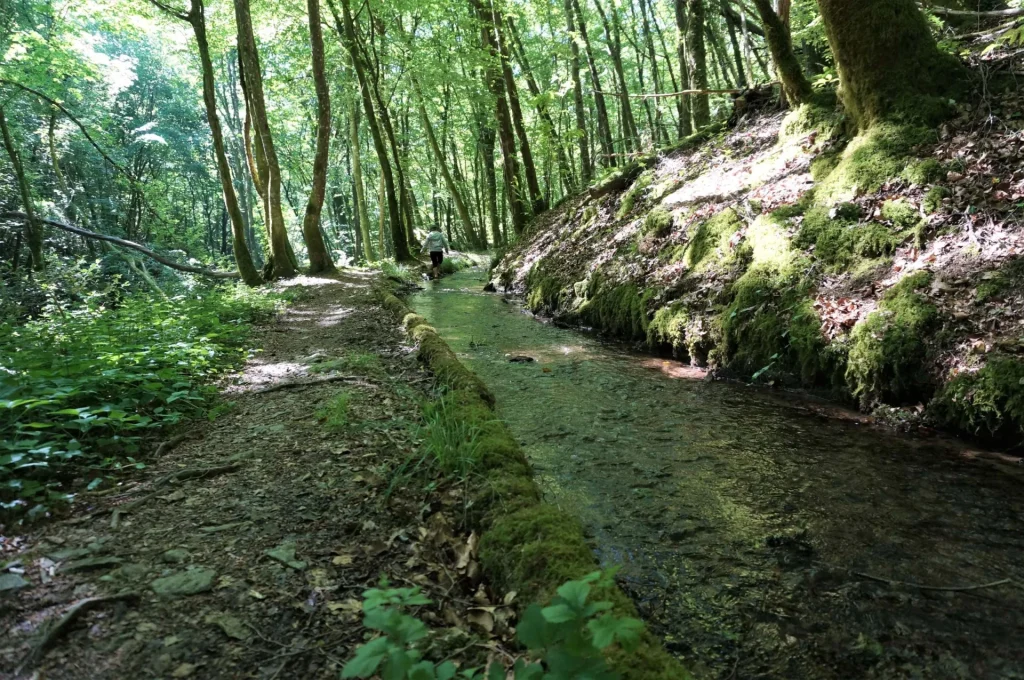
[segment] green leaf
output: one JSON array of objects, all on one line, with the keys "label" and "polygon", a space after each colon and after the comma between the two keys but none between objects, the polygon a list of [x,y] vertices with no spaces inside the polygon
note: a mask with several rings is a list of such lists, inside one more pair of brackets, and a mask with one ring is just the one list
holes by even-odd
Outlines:
[{"label": "green leaf", "polygon": [[381,663],[387,655],[389,650],[389,640],[385,637],[380,637],[358,648],[354,657],[344,667],[342,671],[342,678],[368,678],[374,674]]},{"label": "green leaf", "polygon": [[620,618],[612,614],[607,614],[588,622],[587,627],[591,633],[594,647],[598,649],[604,649],[617,641],[626,646],[634,644],[639,641],[639,637],[644,625],[637,619],[624,617]]},{"label": "green leaf", "polygon": [[543,618],[550,623],[562,623],[571,621],[577,618],[577,614],[572,608],[565,604],[560,604],[551,606],[542,609]]},{"label": "green leaf", "polygon": [[569,581],[558,588],[557,593],[561,597],[573,608],[577,610],[582,610],[585,604],[590,591],[591,585],[586,581],[581,580],[577,581]]}]

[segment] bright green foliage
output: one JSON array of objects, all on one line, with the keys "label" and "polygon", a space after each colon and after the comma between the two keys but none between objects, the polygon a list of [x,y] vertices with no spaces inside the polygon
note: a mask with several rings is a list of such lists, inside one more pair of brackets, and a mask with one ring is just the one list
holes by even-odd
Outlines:
[{"label": "bright green foliage", "polygon": [[[546,608],[535,603],[526,609],[517,628],[517,638],[536,661],[518,658],[512,668],[514,680],[614,680],[621,677],[610,669],[602,652],[616,646],[629,650],[635,649],[640,642],[643,625],[639,620],[610,613],[612,602],[591,600],[591,587],[607,588],[613,575],[593,572],[576,581],[568,581],[559,587],[556,595]],[[413,646],[429,635],[426,624],[404,611],[410,607],[432,604],[417,588],[393,589],[384,581],[381,588],[364,591],[364,627],[384,634],[358,648],[355,655],[344,667],[341,678],[368,678],[377,674],[385,680],[450,680],[456,676],[456,666],[450,660],[437,664],[422,659],[422,653]],[[505,680],[507,671],[500,663],[492,663],[489,669],[465,669],[457,675],[468,680]]]},{"label": "bright green foliage", "polygon": [[467,259],[458,257],[451,257],[443,259],[440,270],[443,275],[450,275],[472,266],[472,262]]},{"label": "bright green foliage", "polygon": [[853,393],[865,407],[882,400],[899,403],[909,400],[919,401],[927,396],[929,380],[924,371],[927,349],[925,339],[938,320],[938,310],[928,299],[917,291],[931,282],[931,273],[919,272],[907,276],[885,293],[880,302],[878,310],[856,325],[852,331],[848,366],[846,375],[853,388]]},{"label": "bright green foliage", "polygon": [[693,234],[684,260],[689,269],[700,269],[707,266],[712,262],[720,262],[728,259],[731,250],[730,245],[730,240],[737,231],[742,228],[743,224],[735,210],[728,208],[700,223],[693,230]]},{"label": "bright green foliage", "polygon": [[268,294],[229,286],[165,298],[146,294],[131,296],[110,308],[107,297],[97,293],[75,307],[65,306],[54,292],[39,318],[20,325],[0,323],[0,500],[9,508],[62,495],[65,490],[51,478],[73,466],[87,463],[114,466],[133,461],[160,429],[199,414],[215,391],[205,383],[243,360],[250,321],[269,315],[276,303]]},{"label": "bright green foliage", "polygon": [[323,422],[325,427],[330,431],[336,431],[341,430],[347,427],[349,423],[349,408],[351,400],[351,395],[346,392],[341,392],[333,397],[323,406],[317,410],[316,415],[319,420]]},{"label": "bright green foliage", "polygon": [[383,260],[378,263],[379,270],[388,278],[401,283],[413,283],[416,278],[415,274],[408,266],[394,263],[388,260]]},{"label": "bright green foliage", "polygon": [[969,432],[1013,439],[1019,437],[1024,430],[1024,364],[1018,359],[1005,356],[993,356],[979,371],[960,373],[947,384],[931,406],[932,415],[942,425]]},{"label": "bright green foliage", "polygon": [[881,210],[881,215],[883,219],[891,221],[896,228],[903,229],[909,229],[914,227],[920,221],[921,217],[917,209],[904,199],[897,199],[895,200],[888,200],[883,203]]},{"label": "bright green foliage", "polygon": [[459,409],[453,405],[451,399],[443,398],[426,405],[424,409],[423,446],[424,455],[428,456],[446,473],[465,478],[480,461],[482,457],[481,441],[484,431],[478,423],[462,418]]}]

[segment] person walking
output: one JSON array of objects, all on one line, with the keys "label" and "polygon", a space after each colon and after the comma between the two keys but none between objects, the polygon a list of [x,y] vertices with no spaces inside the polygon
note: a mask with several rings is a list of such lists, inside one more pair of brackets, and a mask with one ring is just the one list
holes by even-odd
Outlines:
[{"label": "person walking", "polygon": [[435,227],[428,233],[420,252],[429,252],[432,266],[432,278],[436,279],[440,277],[440,269],[445,253],[449,252],[449,244],[445,236],[439,229]]}]

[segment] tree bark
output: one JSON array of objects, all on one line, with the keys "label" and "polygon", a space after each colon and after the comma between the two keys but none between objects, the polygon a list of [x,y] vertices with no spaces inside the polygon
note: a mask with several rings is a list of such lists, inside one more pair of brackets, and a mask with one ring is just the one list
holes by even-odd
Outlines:
[{"label": "tree bark", "polygon": [[320,220],[326,188],[331,128],[331,116],[330,93],[326,75],[319,0],[307,0],[307,7],[312,59],[312,68],[317,100],[317,125],[316,146],[313,168],[312,185],[303,220],[303,233],[309,259],[309,274],[315,274],[334,271],[335,266],[325,243],[320,227]]},{"label": "tree bark", "polygon": [[[725,20],[733,51],[733,55],[737,76],[737,82],[740,87],[744,88],[748,87],[748,81],[745,69],[743,63],[742,50],[737,35],[736,27],[735,23],[731,21],[727,14]],[[728,0],[720,0],[720,7],[723,12],[728,9]]]},{"label": "tree bark", "polygon": [[589,184],[593,177],[593,166],[589,151],[589,143],[585,115],[585,109],[580,72],[580,62],[579,47],[575,39],[576,30],[572,0],[565,0],[564,4],[570,43],[570,71],[573,82],[574,98],[574,112],[581,164],[581,178],[583,186]]},{"label": "tree bark", "polygon": [[[690,88],[697,90],[708,90],[707,60],[704,36],[705,10],[704,0],[686,0],[688,20],[687,31],[687,42],[689,62]],[[695,95],[692,105],[694,128],[698,131],[710,124],[710,107],[708,94]]]},{"label": "tree bark", "polygon": [[628,95],[628,88],[622,63],[621,54],[622,50],[618,23],[617,10],[614,5],[611,6],[612,18],[610,22],[599,0],[592,0],[601,20],[619,91],[620,116],[622,123],[626,152],[633,152],[639,148],[639,137],[635,120]]},{"label": "tree bark", "polygon": [[913,0],[818,0],[818,4],[840,76],[840,97],[859,130],[888,118],[914,119],[923,122],[932,122],[948,112],[948,98],[959,93],[962,84],[963,68],[955,58],[941,52],[936,45],[923,15]]},{"label": "tree bark", "polygon": [[359,231],[363,252],[363,256],[367,262],[375,261],[369,230],[369,219],[362,173],[359,133],[360,111],[358,102],[353,100],[350,118],[350,149],[352,168],[352,180],[354,191],[355,208],[353,212],[357,215]]},{"label": "tree bark", "polygon": [[812,86],[805,76],[793,49],[789,30],[781,18],[773,9],[771,0],[752,0],[761,18],[766,36],[766,41],[772,56],[785,98],[794,107],[807,101],[812,93]]},{"label": "tree bark", "polygon": [[[690,86],[690,71],[687,53],[688,18],[686,10],[686,0],[674,0],[675,19],[677,28],[677,58],[680,69],[680,82],[685,87]],[[693,133],[692,114],[689,97],[681,97],[679,109],[679,134],[680,138],[687,137]]]},{"label": "tree bark", "polygon": [[0,133],[2,133],[3,142],[14,171],[25,212],[24,217],[24,229],[25,239],[28,245],[31,258],[31,268],[37,271],[42,271],[45,266],[43,255],[43,236],[41,223],[37,219],[29,185],[20,157],[9,128],[4,110],[0,106]]},{"label": "tree bark", "polygon": [[392,237],[394,257],[398,262],[408,262],[414,260],[409,248],[398,202],[394,176],[376,114],[370,88],[362,58],[356,43],[357,38],[349,0],[341,0],[343,18],[340,21],[332,0],[328,0],[344,44],[350,55],[358,80],[365,113],[379,162],[382,186],[385,200],[381,205],[381,220],[383,220],[384,208],[385,203]]},{"label": "tree bark", "polygon": [[492,24],[501,60],[502,74],[513,124],[517,136],[529,193],[532,213],[537,214],[546,209],[546,203],[541,193],[531,147],[525,126],[517,88],[510,64],[510,57],[500,12],[492,1],[491,12]]},{"label": "tree bark", "polygon": [[483,71],[484,80],[496,103],[497,132],[502,151],[503,161],[503,177],[511,214],[514,233],[518,235],[524,230],[526,223],[526,212],[522,189],[520,185],[516,145],[511,118],[506,98],[500,56],[494,37],[492,22],[492,13],[483,6],[483,0],[469,0],[470,5],[477,16],[480,27],[481,44],[485,52],[489,54],[492,61]]},{"label": "tree bark", "polygon": [[578,0],[569,0],[575,13],[579,29],[579,37],[583,44],[594,93],[594,99],[597,116],[598,137],[602,148],[602,158],[601,165],[605,167],[617,165],[607,110],[600,81],[597,67],[586,28],[586,20]]},{"label": "tree bark", "polygon": [[276,278],[289,278],[297,274],[281,206],[281,171],[269,124],[263,85],[262,72],[251,20],[249,0],[233,0],[237,26],[241,70],[240,77],[244,81],[247,100],[247,109],[251,109],[258,146],[262,151],[266,163],[265,214],[267,219],[271,254],[271,275]]},{"label": "tree bark", "polygon": [[481,162],[485,184],[485,201],[492,243],[496,246],[503,244],[502,234],[500,228],[497,205],[497,186],[494,167],[495,163],[495,147],[496,135],[494,125],[489,123],[486,116],[482,116],[479,123],[478,141],[481,152]]}]

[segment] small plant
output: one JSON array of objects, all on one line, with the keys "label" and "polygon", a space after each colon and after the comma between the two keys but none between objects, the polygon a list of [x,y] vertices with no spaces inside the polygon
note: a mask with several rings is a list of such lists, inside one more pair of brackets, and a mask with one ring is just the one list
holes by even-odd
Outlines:
[{"label": "small plant", "polygon": [[[594,572],[579,580],[567,582],[558,588],[556,596],[546,608],[534,603],[528,607],[517,627],[517,638],[530,653],[533,660],[517,658],[512,668],[514,680],[615,680],[620,676],[607,666],[603,651],[617,644],[628,650],[635,649],[644,625],[638,620],[610,613],[612,602],[590,600],[592,585],[606,585],[613,577],[613,572]],[[417,588],[390,589],[385,579],[379,588],[364,591],[364,627],[384,634],[358,648],[355,655],[343,668],[342,678],[368,678],[377,674],[385,680],[450,680],[457,676],[470,680],[504,680],[507,676],[505,666],[493,662],[488,669],[470,668],[459,672],[452,660],[436,664],[422,658],[422,653],[414,646],[430,634],[426,624],[404,610],[412,607],[432,604]]]},{"label": "small plant", "polygon": [[317,418],[323,422],[326,428],[331,431],[337,431],[343,429],[349,425],[349,408],[351,399],[351,395],[347,392],[341,392],[330,399],[327,404],[318,409],[316,413]]},{"label": "small plant", "polygon": [[389,260],[383,260],[377,264],[384,276],[397,282],[409,284],[413,283],[415,279],[413,272],[407,267],[403,265],[399,265]]},{"label": "small plant", "polygon": [[458,416],[448,401],[443,399],[427,405],[424,410],[424,437],[423,450],[424,456],[430,458],[445,472],[464,479],[479,461],[481,456],[480,440],[481,429]]}]

